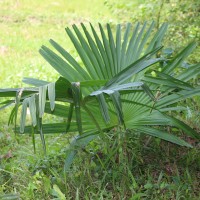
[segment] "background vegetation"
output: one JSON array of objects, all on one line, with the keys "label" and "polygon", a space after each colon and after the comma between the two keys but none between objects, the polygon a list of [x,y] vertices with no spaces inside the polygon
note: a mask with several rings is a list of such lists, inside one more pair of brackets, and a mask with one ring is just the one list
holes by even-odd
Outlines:
[{"label": "background vegetation", "polygon": [[[70,137],[61,135],[47,137],[47,156],[42,155],[42,147],[39,138],[36,138],[36,154],[33,153],[31,137],[23,135],[15,139],[12,129],[7,127],[9,109],[0,115],[0,199],[110,199],[199,199],[200,167],[200,149],[199,142],[188,138],[183,138],[193,145],[194,149],[188,149],[155,139],[150,139],[138,134],[125,146],[120,143],[120,139],[111,134],[109,145],[102,147],[102,140],[94,140],[85,151],[80,151],[69,174],[63,174],[63,167],[66,154],[66,150]],[[199,1],[158,1],[154,0],[146,1],[127,1],[123,0],[115,1],[111,0],[105,1],[93,0],[92,5],[90,0],[82,1],[78,0],[70,1],[65,0],[50,1],[2,0],[0,4],[0,83],[0,88],[9,87],[21,87],[21,78],[26,77],[34,77],[49,81],[55,81],[59,74],[48,65],[38,53],[38,49],[43,45],[48,46],[48,39],[52,38],[63,46],[76,56],[71,44],[66,36],[64,28],[75,23],[86,22],[92,22],[93,24],[110,22],[111,24],[150,20],[154,19],[158,27],[164,20],[170,23],[168,36],[165,40],[165,44],[172,53],[178,51],[190,41],[194,39],[199,43],[199,18]],[[200,101],[198,96],[191,100],[187,100],[188,110],[179,116],[200,133],[199,121],[200,109]],[[199,45],[193,55],[189,58],[188,62],[193,63],[199,62]],[[107,149],[113,154],[111,159],[106,154]],[[130,155],[131,161],[126,159],[125,153]],[[199,76],[193,81],[199,84]],[[104,163],[108,163],[106,169]],[[117,145],[118,150],[114,151]]]}]

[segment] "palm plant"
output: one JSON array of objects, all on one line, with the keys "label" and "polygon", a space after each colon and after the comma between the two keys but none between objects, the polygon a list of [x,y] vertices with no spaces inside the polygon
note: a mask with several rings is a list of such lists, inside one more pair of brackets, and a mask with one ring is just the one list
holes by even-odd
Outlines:
[{"label": "palm plant", "polygon": [[[187,98],[200,94],[200,87],[190,86],[189,81],[200,73],[200,64],[191,65],[188,69],[180,68],[184,61],[196,46],[194,42],[191,43],[178,54],[172,58],[161,56],[162,41],[167,29],[167,24],[163,24],[156,33],[154,30],[154,23],[140,25],[138,22],[132,30],[131,24],[125,25],[117,25],[116,31],[112,31],[109,24],[104,28],[100,23],[98,31],[90,24],[91,30],[82,23],[80,28],[73,24],[72,29],[66,27],[66,32],[73,44],[81,60],[81,63],[77,62],[68,51],[67,51],[54,41],[50,39],[50,43],[60,55],[58,55],[48,47],[42,46],[39,52],[50,65],[60,74],[60,78],[54,83],[31,78],[24,78],[22,81],[35,87],[29,88],[5,89],[0,89],[0,97],[14,97],[14,100],[8,100],[2,103],[1,109],[13,104],[14,106],[9,119],[9,123],[14,122],[16,124],[19,107],[21,105],[20,133],[32,133],[34,143],[34,135],[40,133],[45,151],[45,145],[44,134],[56,133],[79,132],[78,136],[75,141],[82,145],[86,144],[95,137],[99,136],[103,137],[107,134],[105,132],[114,128],[119,127],[125,130],[130,128],[134,132],[141,132],[183,146],[191,147],[192,146],[174,134],[166,131],[167,126],[176,127],[192,138],[200,139],[200,135],[183,122],[173,116],[173,111],[184,109],[184,107],[177,106],[177,103]],[[43,124],[42,120],[45,113],[65,118],[67,122]],[[31,126],[25,126],[27,109],[29,106],[32,122]]]}]

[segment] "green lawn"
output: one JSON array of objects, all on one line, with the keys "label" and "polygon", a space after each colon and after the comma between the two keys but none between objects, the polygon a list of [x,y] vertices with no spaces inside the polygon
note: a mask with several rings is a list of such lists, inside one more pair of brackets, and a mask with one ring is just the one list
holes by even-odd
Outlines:
[{"label": "green lawn", "polygon": [[90,1],[88,0],[83,1],[77,0],[70,1],[66,0],[59,0],[55,1],[51,0],[40,1],[38,0],[34,1],[18,0],[5,0],[0,2],[0,74],[0,88],[13,86],[17,87],[21,84],[20,80],[24,77],[33,77],[51,80],[56,76],[56,72],[52,70],[39,54],[38,51],[42,44],[47,45],[50,38],[52,38],[59,43],[68,49],[72,49],[71,43],[69,43],[64,29],[73,24],[78,24],[82,22],[87,23],[91,22],[96,24],[100,22],[116,21],[116,16],[111,15],[110,11],[104,6],[103,1],[99,0]]}]

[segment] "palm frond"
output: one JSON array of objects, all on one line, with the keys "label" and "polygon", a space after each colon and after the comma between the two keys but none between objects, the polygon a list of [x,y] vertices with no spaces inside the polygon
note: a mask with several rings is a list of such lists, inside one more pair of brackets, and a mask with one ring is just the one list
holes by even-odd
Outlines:
[{"label": "palm frond", "polygon": [[[191,146],[173,134],[168,133],[164,130],[166,126],[176,127],[182,130],[191,137],[199,139],[199,135],[186,124],[172,116],[169,113],[181,108],[177,106],[180,101],[200,94],[200,87],[191,85],[187,82],[199,74],[200,65],[196,64],[191,66],[187,69],[180,68],[184,61],[194,49],[196,45],[194,42],[190,44],[171,60],[159,57],[163,39],[168,25],[165,23],[154,33],[154,26],[154,22],[149,25],[147,23],[141,24],[137,23],[133,29],[129,22],[125,27],[119,24],[114,31],[108,23],[105,27],[100,23],[96,29],[91,23],[88,27],[82,23],[80,27],[73,24],[72,28],[66,28],[66,32],[74,46],[82,62],[77,62],[75,58],[66,50],[53,40],[49,41],[58,54],[43,45],[39,51],[44,58],[60,75],[59,79],[54,83],[31,78],[23,78],[25,83],[35,86],[37,88],[32,88],[0,89],[0,97],[9,97],[14,98],[17,106],[12,111],[8,123],[16,121],[17,112],[20,105],[22,106],[20,125],[20,133],[32,132],[34,142],[34,134],[40,134],[44,150],[45,150],[45,134],[73,132],[79,131],[79,137],[83,137],[88,134],[98,134],[104,131],[109,130],[121,124],[125,124],[126,128],[145,133],[182,146]],[[65,122],[59,123],[42,124],[44,113],[64,118]],[[31,126],[25,127],[26,115],[29,107],[32,122]],[[13,101],[2,104],[1,109],[11,105]],[[156,74],[156,77],[150,73],[152,68]],[[17,99],[17,94],[22,91],[21,97]],[[71,158],[76,154],[72,153]],[[66,163],[71,163],[70,159]]]}]

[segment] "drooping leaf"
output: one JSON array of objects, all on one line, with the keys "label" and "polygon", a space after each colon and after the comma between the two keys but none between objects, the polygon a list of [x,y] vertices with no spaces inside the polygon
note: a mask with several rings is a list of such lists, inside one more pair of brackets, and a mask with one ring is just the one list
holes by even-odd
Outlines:
[{"label": "drooping leaf", "polygon": [[40,86],[39,89],[39,117],[42,118],[44,113],[46,100],[46,97],[47,93],[46,95],[47,91],[46,93],[47,89],[47,85],[43,85],[45,86]]},{"label": "drooping leaf", "polygon": [[0,105],[0,110],[2,110],[14,104],[16,102],[13,100],[7,100],[7,101],[0,103],[1,107]]},{"label": "drooping leaf", "polygon": [[50,103],[51,111],[53,111],[55,107],[55,97],[56,99],[55,94],[55,83],[53,82],[54,83],[50,83],[47,85],[48,91],[48,96]]},{"label": "drooping leaf", "polygon": [[166,141],[169,141],[170,142],[181,146],[192,147],[191,145],[178,137],[174,135],[173,135],[161,130],[149,127],[146,127],[145,126],[137,128],[137,130],[149,135],[156,137],[157,137]]},{"label": "drooping leaf", "polygon": [[43,130],[42,118],[39,118],[38,121],[38,128],[40,136],[42,143],[43,150],[45,155],[46,155],[46,144],[44,135]]},{"label": "drooping leaf", "polygon": [[21,116],[20,123],[20,132],[23,133],[24,133],[25,124],[27,112],[28,103],[28,99],[27,98],[25,99],[24,100],[22,104]]},{"label": "drooping leaf", "polygon": [[32,96],[28,98],[29,107],[30,111],[31,118],[32,120],[32,124],[34,128],[37,124],[36,113],[36,108],[35,95],[32,95]]}]

